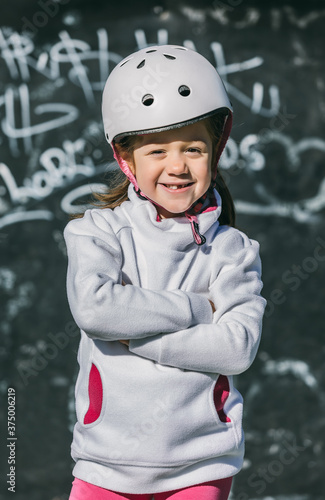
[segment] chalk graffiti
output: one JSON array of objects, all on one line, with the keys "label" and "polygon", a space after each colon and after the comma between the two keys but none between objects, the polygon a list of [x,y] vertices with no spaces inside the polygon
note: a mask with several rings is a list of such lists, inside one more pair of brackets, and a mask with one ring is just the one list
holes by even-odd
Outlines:
[{"label": "chalk graffiti", "polygon": [[[256,7],[248,6],[241,9],[242,18],[238,20],[238,9],[235,8],[242,3],[242,0],[234,1],[227,1],[215,0],[210,7],[202,8],[190,7],[185,5],[180,7],[180,11],[185,17],[191,21],[202,23],[206,21],[207,18],[211,18],[221,25],[226,26],[231,25],[233,28],[241,30],[258,25],[264,14],[263,10]],[[289,5],[284,5],[278,8],[275,7],[270,10],[270,24],[273,29],[277,30],[281,27],[283,22],[288,22],[292,25],[300,29],[306,29],[310,24],[315,23],[325,16],[325,9],[316,9],[304,14],[300,15],[295,8]],[[236,11],[236,16],[231,15]]]},{"label": "chalk graffiti", "polygon": [[[19,183],[9,162],[0,161],[0,196],[2,200],[0,207],[0,228],[26,220],[53,220],[54,214],[48,209],[35,209],[35,203],[46,200],[54,192],[65,190],[60,206],[65,213],[72,213],[86,208],[75,201],[104,186],[97,182],[89,185],[89,179],[117,167],[114,162],[103,164],[102,157],[105,141],[103,133],[96,131],[73,141],[65,139],[60,147],[53,147],[35,152],[35,141],[38,137],[76,122],[82,115],[82,104],[95,111],[97,119],[99,106],[96,101],[111,70],[124,56],[109,49],[108,34],[105,29],[97,29],[97,46],[94,50],[86,41],[72,38],[67,31],[61,31],[53,45],[37,51],[33,41],[27,35],[0,28],[0,62],[13,84],[6,86],[0,96],[0,112],[1,120],[0,143],[7,143],[11,158],[17,158],[24,154],[30,156],[29,173]],[[297,171],[301,165],[300,154],[310,148],[325,152],[325,141],[316,137],[307,138],[295,144],[283,131],[296,116],[281,109],[280,92],[278,86],[270,82],[266,85],[256,80],[252,85],[250,95],[230,82],[233,74],[243,74],[263,67],[264,59],[259,54],[245,60],[228,63],[223,45],[217,41],[210,43],[210,58],[225,82],[229,95],[243,106],[252,114],[268,119],[268,125],[257,133],[248,134],[239,141],[230,139],[221,158],[220,165],[229,178],[242,172],[252,176],[261,202],[253,204],[243,200],[236,200],[237,212],[258,215],[273,215],[291,217],[300,222],[313,221],[325,206],[325,180],[320,186],[315,196],[293,204],[281,202],[264,186],[259,183],[256,176],[269,165],[265,153],[265,145],[275,142],[283,146],[287,161],[286,166],[292,171]],[[67,102],[58,102],[54,94],[58,89],[63,90],[72,86],[80,91],[81,103],[78,107]],[[137,48],[149,46],[145,31],[137,28],[134,33]],[[167,44],[169,35],[167,29],[158,29],[156,44]],[[194,40],[183,40],[183,46],[196,50]],[[41,83],[33,93],[30,88],[36,76]],[[83,186],[76,186],[81,177],[88,180]],[[35,105],[35,100],[48,100]]]},{"label": "chalk graffiti", "polygon": [[2,163],[0,165],[0,175],[3,181],[13,203],[19,203],[27,199],[43,199],[48,196],[53,192],[54,188],[62,186],[79,174],[89,177],[95,174],[95,168],[93,164],[85,165],[80,165],[76,164],[76,153],[82,151],[84,144],[84,140],[79,140],[74,143],[66,140],[63,144],[63,148],[50,148],[43,153],[40,158],[40,163],[43,169],[36,172],[29,178],[24,180],[23,186],[18,187],[16,183],[13,175],[8,166]]},{"label": "chalk graffiti", "polygon": [[[50,148],[40,155],[40,163],[43,168],[37,171],[29,178],[25,178],[21,186],[18,186],[12,172],[6,164],[0,162],[0,177],[15,209],[12,213],[6,214],[0,218],[0,228],[19,222],[38,219],[47,220],[52,220],[54,216],[50,211],[44,210],[25,210],[31,200],[43,200],[50,196],[53,192],[56,189],[68,186],[77,178],[81,176],[88,178],[112,170],[116,168],[116,164],[112,161],[106,165],[95,166],[92,160],[89,156],[83,158],[83,164],[78,163],[78,155],[83,153],[88,145],[84,139],[79,139],[74,142],[68,141],[64,141],[62,148]],[[77,190],[73,190],[64,197],[62,201],[62,209],[67,213],[73,213],[82,210],[85,206],[77,206],[73,205],[74,201],[83,195],[88,195],[103,185],[96,184],[93,186],[88,184]]]},{"label": "chalk graffiti", "polygon": [[[71,39],[69,33],[65,31],[59,32],[60,41],[54,44],[49,50],[45,50],[37,57],[32,55],[35,51],[35,43],[26,35],[15,32],[7,33],[0,28],[0,60],[2,59],[6,66],[10,76],[14,80],[31,81],[31,71],[35,72],[52,81],[65,76],[64,68],[69,67],[68,76],[70,82],[81,87],[88,102],[93,104],[93,90],[101,90],[110,71],[109,62],[116,64],[122,59],[120,55],[108,49],[108,35],[106,30],[102,29],[97,30],[98,50],[92,50],[89,44],[81,40]],[[99,82],[93,81],[87,73],[86,62],[94,61],[98,63]]]},{"label": "chalk graffiti", "polygon": [[[51,212],[38,210],[27,212],[23,209],[30,199],[43,200],[52,194],[54,190],[72,184],[75,178],[82,176],[88,178],[117,168],[116,162],[111,162],[106,165],[95,166],[90,157],[87,157],[87,164],[78,164],[76,155],[85,149],[85,141],[80,139],[75,142],[65,141],[62,148],[50,148],[41,155],[40,163],[44,170],[38,170],[31,178],[23,180],[23,186],[18,186],[12,173],[6,164],[0,163],[0,176],[13,204],[21,205],[22,209],[11,214],[4,215],[0,220],[0,228],[24,220],[40,219],[53,220]],[[256,185],[256,190],[261,200],[260,204],[239,200],[235,201],[237,212],[255,215],[276,215],[282,217],[291,217],[299,222],[312,222],[317,220],[317,213],[325,208],[325,178],[320,184],[319,189],[315,196],[298,202],[283,202],[275,197],[263,186]],[[242,171],[258,172],[267,166],[267,160],[262,151],[265,143],[265,136],[249,134],[243,138],[239,144],[230,138],[220,161],[220,167],[232,176],[232,168],[238,168]],[[325,153],[325,141],[317,138],[311,138],[305,139],[295,144],[290,138],[273,130],[269,140],[282,144],[287,159],[286,166],[297,171],[301,165],[300,154],[310,149],[315,149]],[[64,212],[69,214],[81,211],[89,205],[78,205],[74,204],[75,200],[102,189],[105,185],[101,183],[92,183],[74,188],[64,195],[61,201],[61,207]]]},{"label": "chalk graffiti", "polygon": [[28,85],[22,84],[18,89],[18,94],[20,117],[20,121],[24,125],[20,128],[16,126],[15,108],[17,108],[16,104],[15,93],[12,88],[8,88],[0,101],[0,108],[2,104],[5,109],[5,118],[2,120],[1,127],[3,134],[8,137],[10,149],[13,156],[19,156],[18,139],[23,139],[25,152],[30,153],[33,147],[31,136],[38,135],[56,129],[73,122],[79,117],[79,112],[76,107],[66,103],[52,103],[40,104],[34,108],[34,114],[40,116],[47,113],[52,114],[60,113],[62,116],[33,125],[31,123],[31,115],[29,93]]},{"label": "chalk graffiti", "polygon": [[[12,79],[20,79],[26,82],[31,79],[30,68],[52,81],[65,76],[63,69],[67,64],[69,68],[68,77],[71,83],[82,88],[86,101],[90,105],[94,104],[94,91],[101,91],[110,71],[109,62],[116,64],[124,57],[108,49],[108,33],[103,29],[97,30],[98,44],[98,50],[92,51],[90,45],[80,40],[72,39],[66,30],[58,34],[61,41],[56,43],[48,52],[42,52],[37,60],[31,56],[35,48],[33,42],[25,36],[14,32],[7,37],[0,28],[0,57],[5,63]],[[235,87],[228,83],[228,92],[253,112],[265,116],[272,116],[277,114],[278,110],[279,93],[277,85],[270,85],[269,92],[271,103],[271,110],[265,110],[262,106],[264,87],[261,83],[257,82],[253,89],[251,98]],[[263,64],[263,58],[257,56],[239,63],[226,64],[222,45],[214,41],[211,45],[212,54],[215,60],[215,65],[225,81],[227,81],[227,75],[238,73],[258,67]],[[98,61],[99,82],[91,80],[86,65],[87,61]],[[144,31],[139,29],[134,32],[138,48],[142,48],[148,45]],[[158,30],[157,39],[158,44],[168,43],[168,30]],[[195,44],[189,40],[185,40],[183,45],[196,50]]]}]

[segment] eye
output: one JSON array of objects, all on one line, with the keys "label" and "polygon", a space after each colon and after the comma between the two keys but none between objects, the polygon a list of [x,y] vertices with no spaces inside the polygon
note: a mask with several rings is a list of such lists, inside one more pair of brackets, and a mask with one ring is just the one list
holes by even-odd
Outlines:
[{"label": "eye", "polygon": [[191,147],[187,149],[187,152],[195,154],[194,153],[200,154],[201,153],[201,149],[199,148],[193,147]]},{"label": "eye", "polygon": [[151,152],[148,154],[153,155],[160,155],[164,153],[164,150],[160,149],[156,149],[156,150],[149,151]]}]

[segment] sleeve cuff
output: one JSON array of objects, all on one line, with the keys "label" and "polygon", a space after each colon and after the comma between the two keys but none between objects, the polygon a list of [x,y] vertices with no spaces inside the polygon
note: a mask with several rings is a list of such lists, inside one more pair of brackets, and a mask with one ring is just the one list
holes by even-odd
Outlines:
[{"label": "sleeve cuff", "polygon": [[193,321],[191,326],[195,326],[201,324],[209,324],[213,322],[213,313],[211,305],[208,299],[204,296],[194,293],[188,293],[192,310]]}]

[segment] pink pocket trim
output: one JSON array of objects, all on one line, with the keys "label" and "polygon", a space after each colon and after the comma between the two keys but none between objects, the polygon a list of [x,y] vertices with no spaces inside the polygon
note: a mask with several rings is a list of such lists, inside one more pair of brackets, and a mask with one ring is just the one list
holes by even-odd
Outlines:
[{"label": "pink pocket trim", "polygon": [[92,364],[89,376],[88,395],[89,393],[89,407],[85,415],[84,420],[84,424],[90,424],[96,421],[99,417],[101,412],[103,399],[103,387],[101,377],[99,371],[95,365],[96,364]]},{"label": "pink pocket trim", "polygon": [[213,396],[214,400],[214,404],[221,422],[231,422],[231,419],[225,414],[224,410],[224,406],[226,401],[229,396],[230,391],[228,378],[224,375],[220,375],[214,387]]}]

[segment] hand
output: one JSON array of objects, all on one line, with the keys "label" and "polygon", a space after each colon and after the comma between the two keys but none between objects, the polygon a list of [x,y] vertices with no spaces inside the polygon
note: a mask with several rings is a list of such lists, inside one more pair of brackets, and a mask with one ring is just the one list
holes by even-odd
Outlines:
[{"label": "hand", "polygon": [[210,303],[214,314],[215,310],[216,311],[214,303],[210,300],[209,301]]}]

